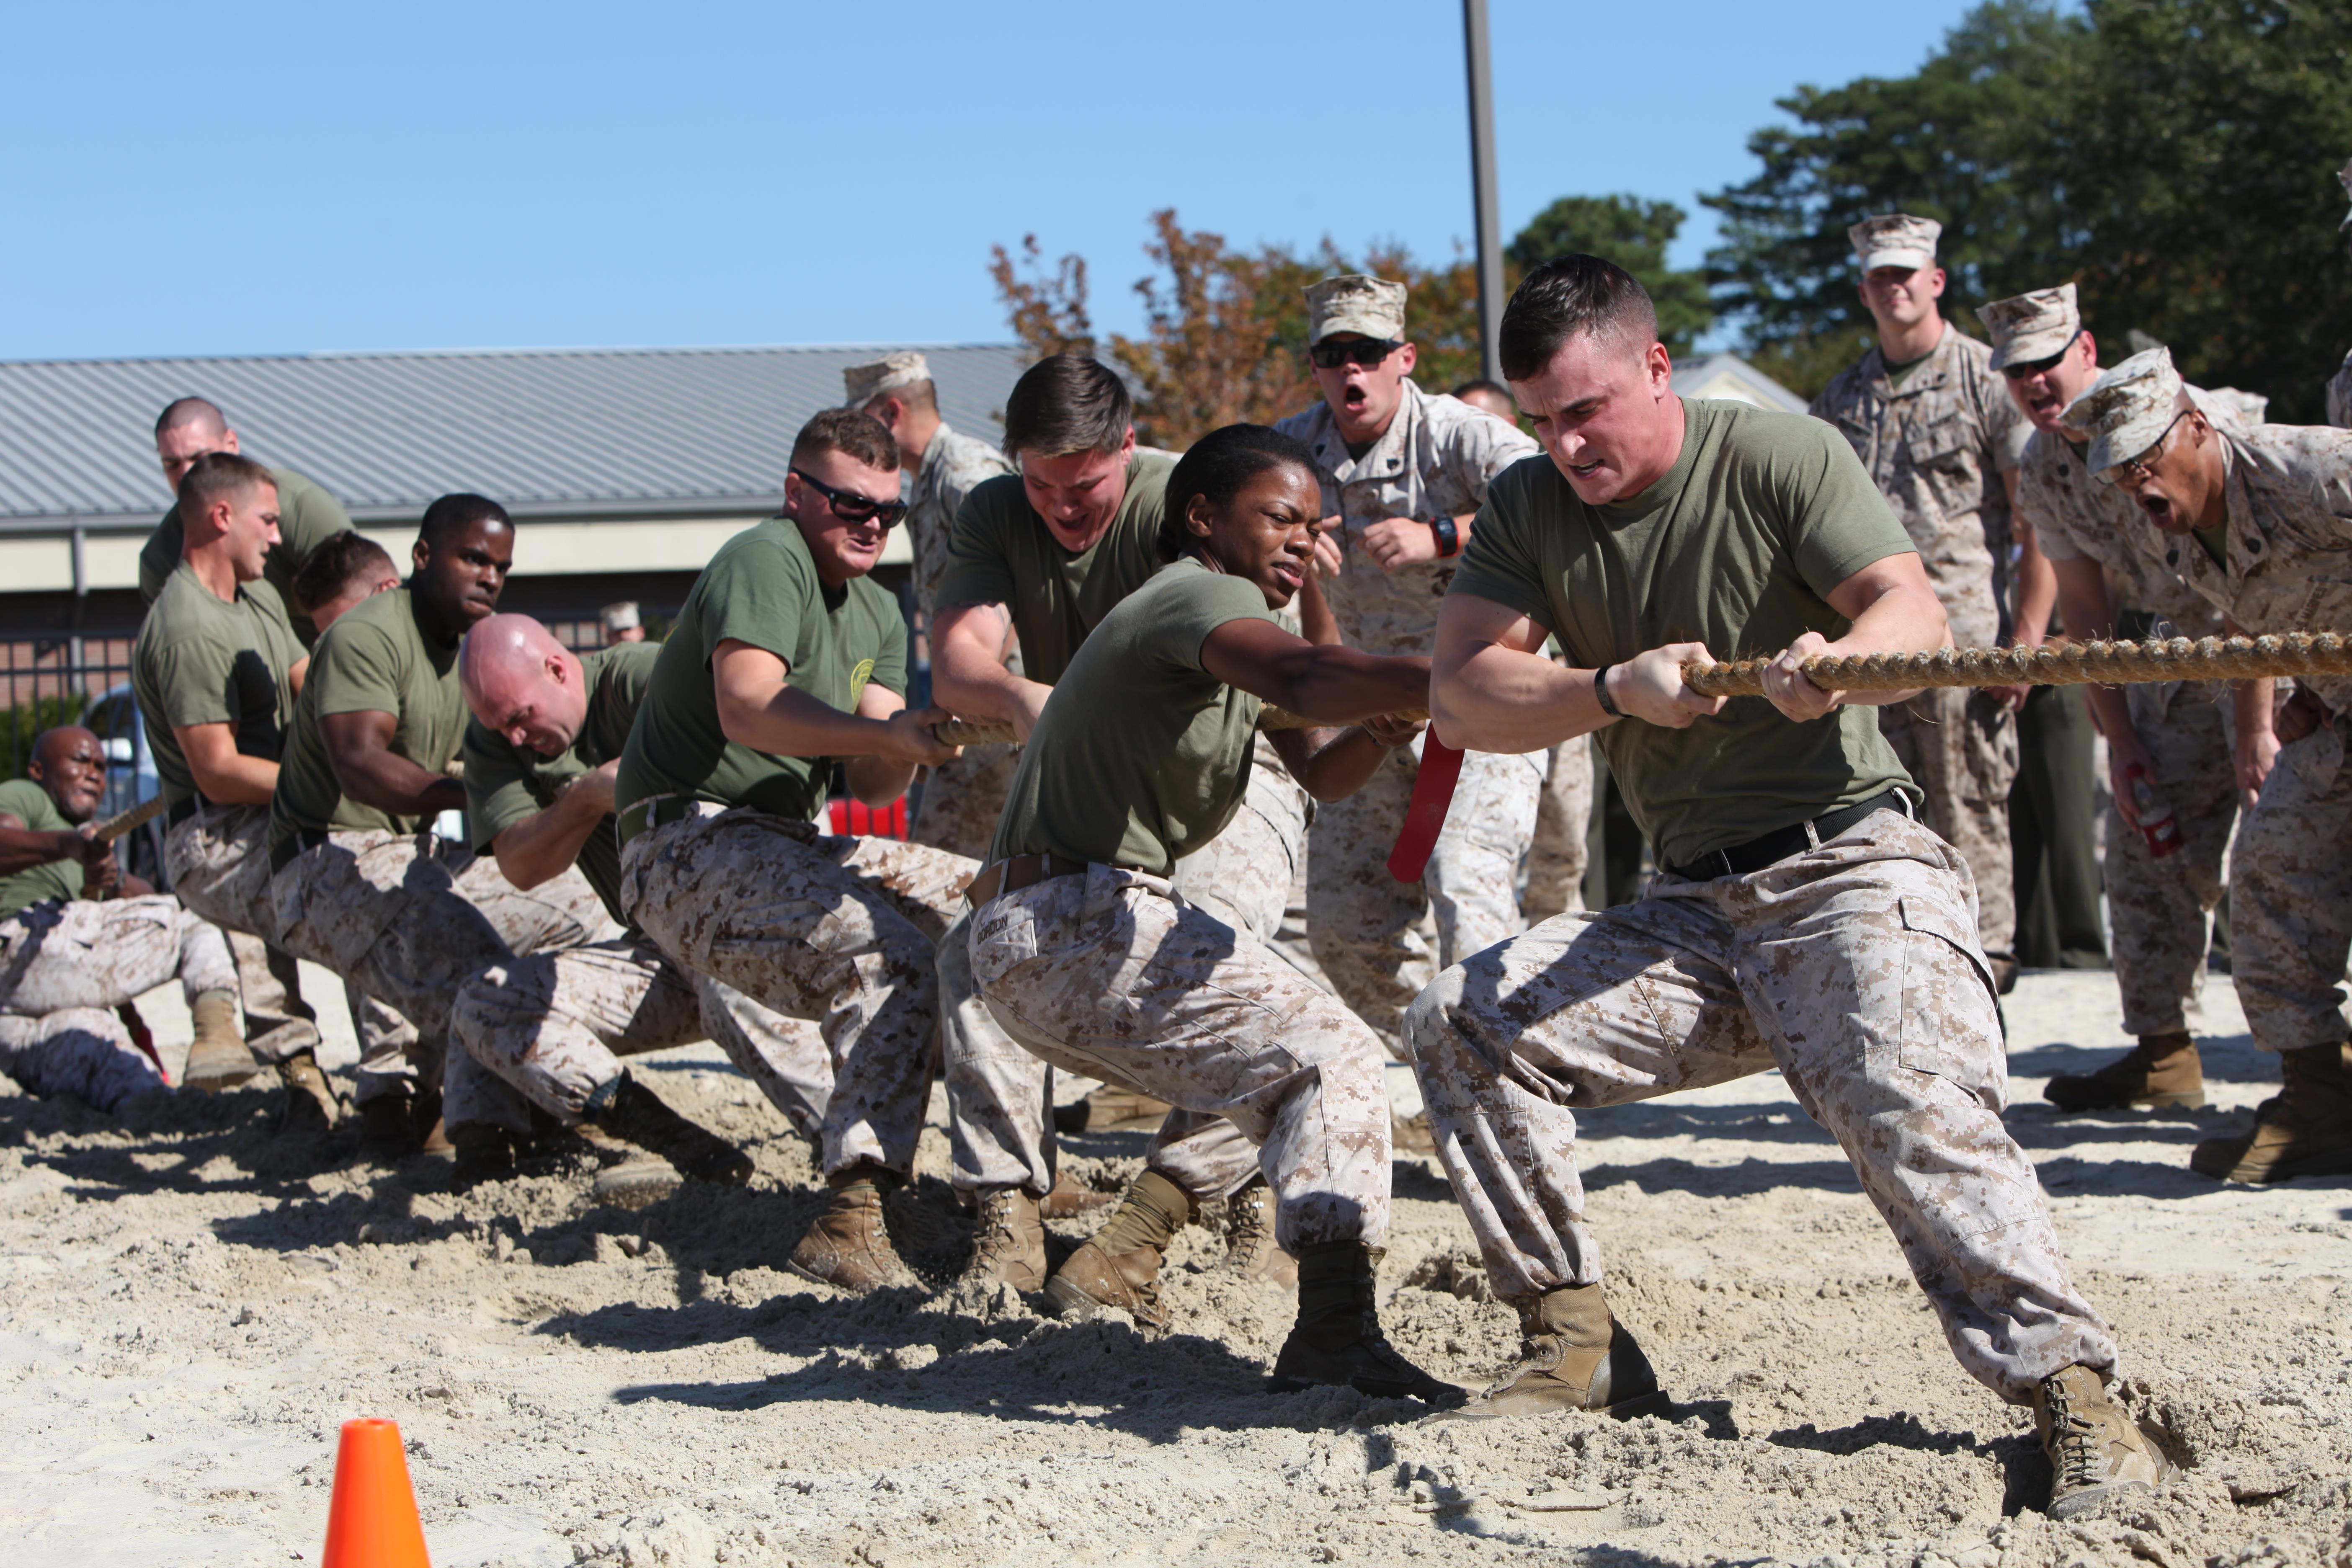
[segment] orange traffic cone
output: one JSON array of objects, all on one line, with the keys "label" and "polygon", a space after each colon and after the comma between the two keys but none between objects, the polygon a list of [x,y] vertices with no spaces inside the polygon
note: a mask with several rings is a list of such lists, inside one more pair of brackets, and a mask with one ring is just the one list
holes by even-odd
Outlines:
[{"label": "orange traffic cone", "polygon": [[396,1424],[391,1420],[367,1418],[345,1422],[341,1431],[322,1568],[430,1568],[421,1524]]}]

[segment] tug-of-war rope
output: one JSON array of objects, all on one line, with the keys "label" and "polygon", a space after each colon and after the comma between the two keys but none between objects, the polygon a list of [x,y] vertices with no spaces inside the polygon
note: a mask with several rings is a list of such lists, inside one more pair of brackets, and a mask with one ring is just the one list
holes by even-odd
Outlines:
[{"label": "tug-of-war rope", "polygon": [[[1961,648],[1809,658],[1800,667],[1809,679],[1824,690],[1861,691],[2019,685],[2126,684],[2352,674],[2352,637],[2333,632],[2279,636],[2072,642],[2059,647]],[[1761,696],[1769,658],[1685,666],[1685,681],[1701,696]],[[957,745],[1007,743],[1016,739],[1011,725],[958,721],[935,725],[934,732],[943,743]],[[1312,721],[1269,705],[1260,712],[1260,730],[1306,729]]]}]

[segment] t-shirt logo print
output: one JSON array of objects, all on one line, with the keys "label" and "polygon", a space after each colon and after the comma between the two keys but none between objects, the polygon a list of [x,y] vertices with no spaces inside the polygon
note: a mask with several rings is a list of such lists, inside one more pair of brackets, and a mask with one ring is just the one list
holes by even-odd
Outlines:
[{"label": "t-shirt logo print", "polygon": [[850,707],[855,708],[876,667],[876,661],[870,658],[858,662],[851,672],[849,686]]}]

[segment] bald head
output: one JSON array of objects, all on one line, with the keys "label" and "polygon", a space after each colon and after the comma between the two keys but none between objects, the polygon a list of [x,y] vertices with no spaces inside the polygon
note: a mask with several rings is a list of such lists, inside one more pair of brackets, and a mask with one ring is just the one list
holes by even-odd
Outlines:
[{"label": "bald head", "polygon": [[466,636],[460,657],[460,679],[470,711],[480,722],[512,744],[552,758],[572,746],[586,716],[586,674],[579,660],[534,618],[521,614],[495,614],[476,624]]},{"label": "bald head", "polygon": [[48,794],[67,821],[77,825],[89,821],[103,799],[106,784],[106,761],[102,743],[93,731],[79,725],[59,725],[37,736],[28,759],[27,775]]},{"label": "bald head", "polygon": [[211,453],[238,453],[238,440],[219,407],[205,398],[192,396],[180,398],[168,405],[157,421],[154,437],[157,454],[168,484],[176,490],[195,459]]}]

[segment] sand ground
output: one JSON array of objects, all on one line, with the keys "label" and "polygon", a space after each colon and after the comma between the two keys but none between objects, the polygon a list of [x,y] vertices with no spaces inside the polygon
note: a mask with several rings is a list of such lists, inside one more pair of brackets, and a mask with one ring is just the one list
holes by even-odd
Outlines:
[{"label": "sand ground", "polygon": [[[1584,1162],[1619,1314],[1640,1333],[1678,1404],[1665,1418],[1420,1423],[1418,1407],[1338,1393],[1275,1397],[1260,1387],[1291,1303],[1222,1272],[1217,1215],[1187,1232],[1171,1260],[1178,1331],[1148,1341],[1121,1320],[1063,1326],[1011,1295],[958,1301],[943,1289],[857,1301],[777,1268],[816,1202],[805,1150],[709,1047],[664,1054],[642,1070],[659,1091],[750,1145],[761,1173],[749,1191],[687,1189],[640,1213],[593,1205],[584,1166],[453,1194],[446,1164],[368,1167],[349,1148],[273,1144],[268,1093],[177,1101],[126,1128],[68,1104],[0,1098],[0,1556],[22,1564],[275,1563],[317,1561],[340,1420],[372,1414],[401,1422],[436,1564],[557,1564],[1466,1562],[1891,1565],[2352,1563],[2352,1179],[2225,1189],[2185,1171],[2187,1147],[2271,1091],[2276,1063],[2252,1050],[2226,980],[2210,988],[2203,1030],[2216,1106],[2201,1113],[2059,1118],[2038,1100],[2042,1079],[2117,1047],[2112,982],[2105,974],[2030,974],[2011,1002],[2015,1132],[2039,1164],[2078,1275],[2125,1344],[2126,1392],[2183,1467],[2159,1496],[2082,1522],[2053,1524],[2030,1420],[1963,1376],[1838,1152],[1771,1076],[1590,1118]],[[1517,1342],[1510,1313],[1486,1299],[1466,1231],[1433,1164],[1401,1161],[1382,1311],[1399,1346],[1444,1375],[1476,1383],[1508,1363]],[[892,1221],[911,1262],[943,1282],[961,1260],[937,1129]],[[1139,1165],[1139,1133],[1073,1139],[1067,1163],[1107,1190]],[[168,1054],[186,1048],[185,1011],[162,993],[144,1004]],[[1093,1225],[1061,1226],[1056,1257]]]}]

